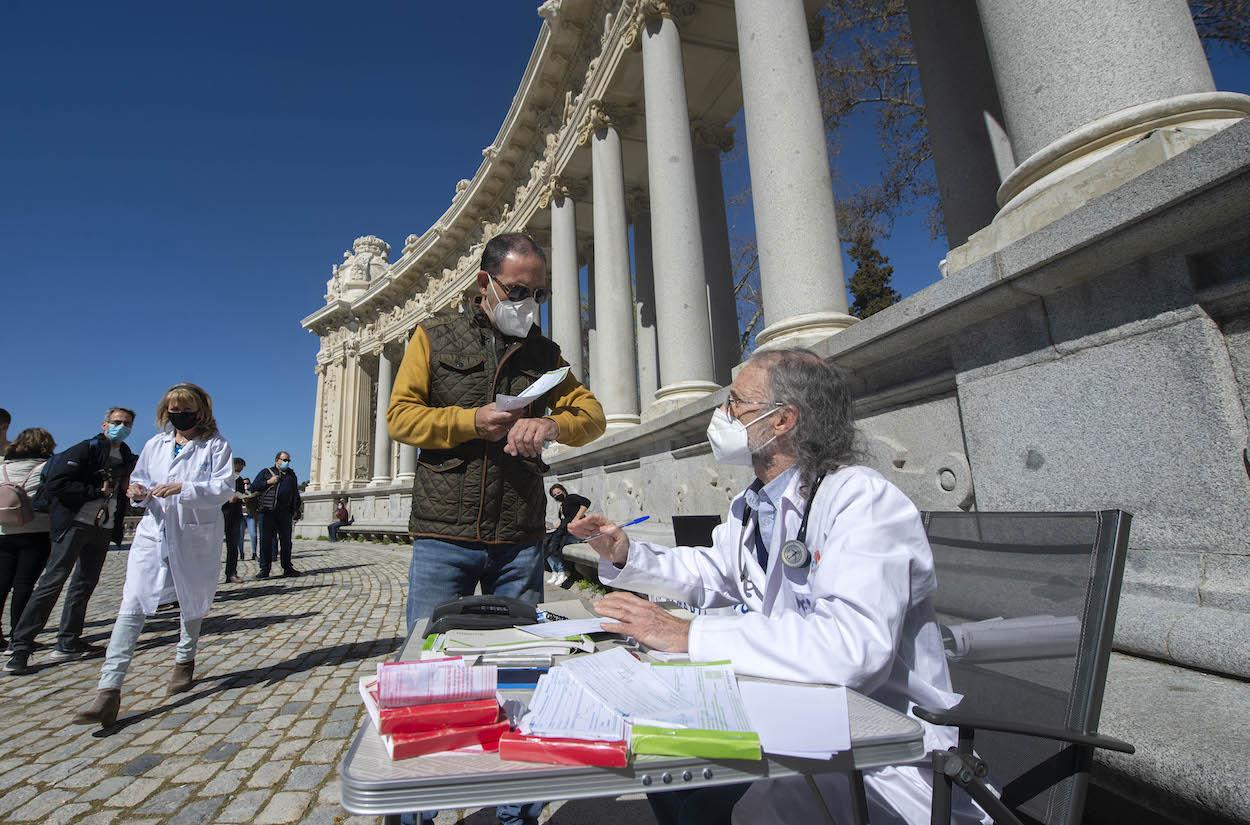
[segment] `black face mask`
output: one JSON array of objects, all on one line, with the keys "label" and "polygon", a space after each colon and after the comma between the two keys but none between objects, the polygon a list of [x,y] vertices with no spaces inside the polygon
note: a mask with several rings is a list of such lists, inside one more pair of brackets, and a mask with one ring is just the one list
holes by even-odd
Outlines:
[{"label": "black face mask", "polygon": [[168,412],[167,415],[170,422],[178,431],[188,431],[192,429],[196,426],[198,419],[198,413],[195,411],[181,411],[177,412]]}]

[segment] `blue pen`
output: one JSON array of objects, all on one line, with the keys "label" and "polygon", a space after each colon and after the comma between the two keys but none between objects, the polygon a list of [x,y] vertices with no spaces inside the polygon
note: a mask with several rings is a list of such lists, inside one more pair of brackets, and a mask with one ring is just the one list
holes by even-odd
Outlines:
[{"label": "blue pen", "polygon": [[[650,519],[650,515],[644,515],[626,523],[616,526],[621,529],[635,525]],[[584,542],[587,542],[605,534],[603,530],[580,540]]]}]

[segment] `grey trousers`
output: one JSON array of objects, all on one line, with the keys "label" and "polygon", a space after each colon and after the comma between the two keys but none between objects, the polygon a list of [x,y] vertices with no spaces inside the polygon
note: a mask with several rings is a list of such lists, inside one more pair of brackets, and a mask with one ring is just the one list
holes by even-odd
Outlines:
[{"label": "grey trousers", "polygon": [[[116,619],[106,653],[98,686],[99,690],[120,689],[133,657],[136,646],[146,620],[144,614],[120,613]],[[189,662],[194,660],[203,619],[184,620],[180,613],[180,638],[176,648],[175,661],[179,663]]]}]

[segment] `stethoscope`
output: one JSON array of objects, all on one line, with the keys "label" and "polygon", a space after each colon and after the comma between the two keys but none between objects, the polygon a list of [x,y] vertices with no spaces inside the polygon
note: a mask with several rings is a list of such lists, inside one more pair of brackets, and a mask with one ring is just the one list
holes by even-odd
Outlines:
[{"label": "stethoscope", "polygon": [[[806,501],[799,529],[795,538],[785,541],[780,547],[780,557],[783,564],[792,569],[802,569],[810,566],[812,557],[805,543],[808,523],[812,505],[816,497],[817,492],[825,476],[821,475],[815,482],[812,490]],[[745,563],[744,552],[746,541],[747,527],[753,515],[752,509],[744,503],[744,509],[742,517],[738,549],[738,560],[740,571],[740,579],[744,587],[751,588],[750,578]],[[758,520],[756,528],[753,532],[758,534]]]}]

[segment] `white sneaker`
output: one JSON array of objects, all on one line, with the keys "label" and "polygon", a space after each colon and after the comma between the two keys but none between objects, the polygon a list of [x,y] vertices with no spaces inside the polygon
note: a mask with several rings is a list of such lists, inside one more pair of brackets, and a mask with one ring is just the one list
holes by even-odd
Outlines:
[{"label": "white sneaker", "polygon": [[563,586],[569,579],[569,574],[562,572],[553,574],[553,579],[552,584],[555,586]]}]

